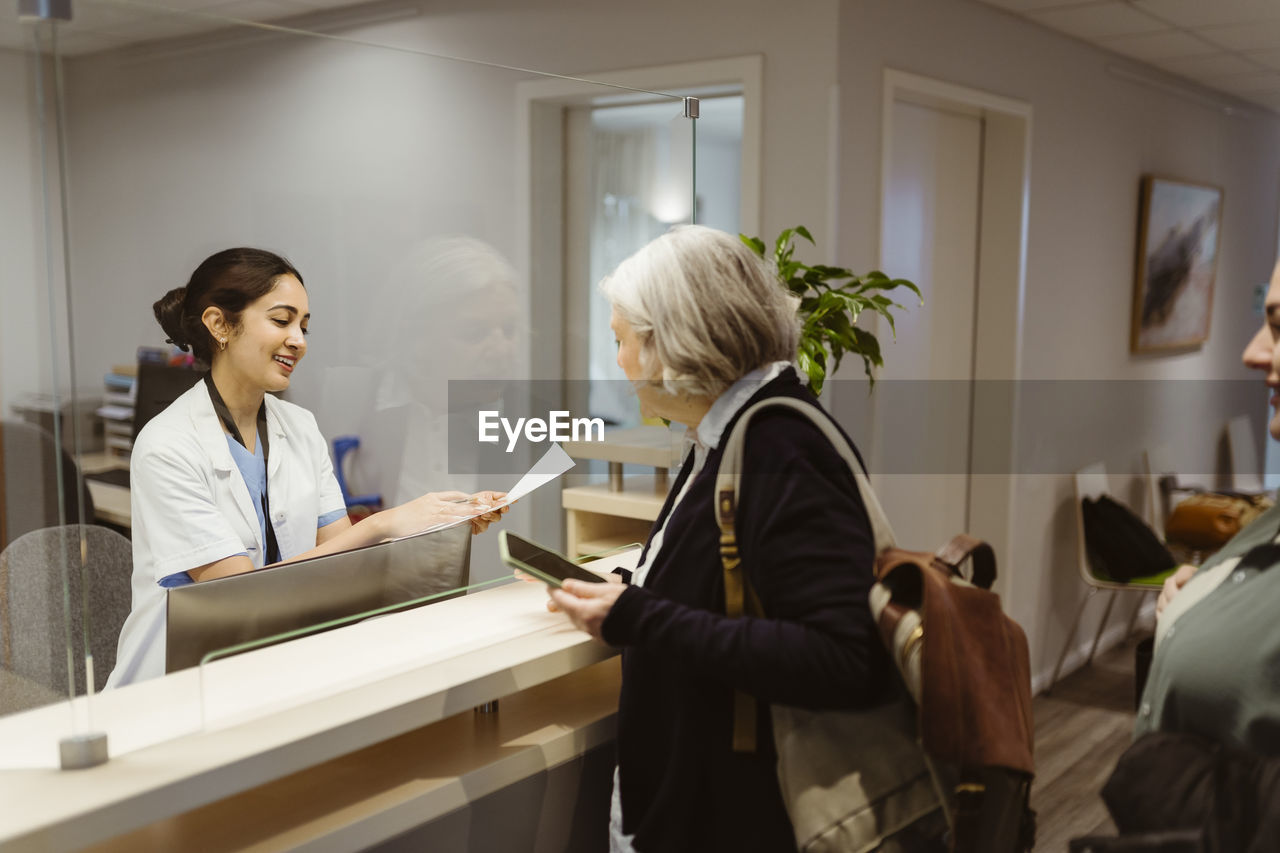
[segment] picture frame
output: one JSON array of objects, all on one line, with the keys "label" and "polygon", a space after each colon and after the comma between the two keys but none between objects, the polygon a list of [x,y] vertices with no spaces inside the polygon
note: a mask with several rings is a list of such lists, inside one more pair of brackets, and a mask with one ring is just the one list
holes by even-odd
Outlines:
[{"label": "picture frame", "polygon": [[1221,187],[1150,174],[1142,176],[1137,258],[1131,330],[1131,352],[1142,353],[1193,348],[1203,344],[1209,336],[1216,271],[1223,196]]}]

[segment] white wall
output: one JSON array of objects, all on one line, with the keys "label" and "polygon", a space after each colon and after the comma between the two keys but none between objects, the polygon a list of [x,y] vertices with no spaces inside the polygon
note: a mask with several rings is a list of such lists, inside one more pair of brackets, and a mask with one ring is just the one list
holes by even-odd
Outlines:
[{"label": "white wall", "polygon": [[[1084,588],[1076,577],[1070,471],[1102,458],[1115,473],[1113,490],[1133,501],[1141,449],[1171,439],[1191,471],[1214,472],[1217,429],[1236,409],[1250,412],[1261,422],[1261,391],[1255,396],[1238,354],[1257,325],[1251,310],[1251,289],[1269,276],[1276,252],[1277,192],[1280,173],[1280,119],[1226,116],[1196,102],[1112,76],[1104,68],[1119,58],[976,3],[947,0],[847,0],[841,4],[839,62],[841,136],[839,214],[842,262],[856,268],[874,265],[878,252],[881,87],[884,68],[899,69],[1030,102],[1033,109],[1030,189],[1023,342],[1018,364],[1025,391],[1034,380],[1147,380],[1139,387],[1156,398],[1118,428],[1105,411],[1086,412],[1083,424],[1052,420],[1026,403],[1019,415],[1019,470],[1014,487],[1015,537],[1011,553],[1001,554],[1002,572],[1012,576],[1007,610],[1028,630],[1035,673],[1051,669]],[[1226,189],[1221,247],[1210,338],[1200,350],[1158,357],[1129,355],[1128,348],[1140,176],[1150,171],[1218,185]],[[1159,380],[1206,379],[1191,392]],[[1102,612],[1091,605],[1083,630],[1089,633]],[[1049,385],[1025,396],[1042,401]]]}]

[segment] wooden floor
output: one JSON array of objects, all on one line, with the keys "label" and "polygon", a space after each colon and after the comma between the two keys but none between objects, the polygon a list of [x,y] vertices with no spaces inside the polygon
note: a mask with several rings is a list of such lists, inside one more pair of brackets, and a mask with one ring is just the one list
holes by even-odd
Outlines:
[{"label": "wooden floor", "polygon": [[1032,792],[1032,806],[1037,812],[1037,851],[1066,851],[1071,838],[1092,834],[1115,835],[1115,828],[1099,795],[1119,756],[1130,743],[1134,717],[1134,647],[1140,637],[1136,634],[1127,642],[1097,657],[1093,663],[1062,679],[1049,695],[1040,694],[1032,701],[1036,732],[1035,743],[1036,777]]}]

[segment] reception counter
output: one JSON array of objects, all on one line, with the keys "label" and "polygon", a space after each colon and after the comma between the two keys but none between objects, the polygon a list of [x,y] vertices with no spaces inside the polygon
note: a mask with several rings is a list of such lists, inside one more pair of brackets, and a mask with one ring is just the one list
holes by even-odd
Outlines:
[{"label": "reception counter", "polygon": [[[390,615],[102,694],[88,707],[83,699],[0,719],[0,850],[315,850],[419,849],[432,843],[442,849],[591,849],[603,840],[618,682],[617,654],[545,610],[542,584],[514,582],[411,611]],[[59,739],[85,726],[91,712],[94,729],[108,732],[112,757],[106,764],[80,772],[56,770]],[[634,564],[637,551],[592,564],[602,570]],[[496,712],[475,710],[498,699]]]}]

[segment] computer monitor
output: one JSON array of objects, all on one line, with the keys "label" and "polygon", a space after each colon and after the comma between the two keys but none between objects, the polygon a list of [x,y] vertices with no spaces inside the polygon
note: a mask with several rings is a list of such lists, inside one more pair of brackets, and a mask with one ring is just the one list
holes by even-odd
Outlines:
[{"label": "computer monitor", "polygon": [[132,436],[135,441],[143,426],[204,377],[204,372],[190,368],[140,362],[138,366],[132,430]]},{"label": "computer monitor", "polygon": [[472,526],[465,522],[444,529],[366,547],[170,589],[167,594],[166,673],[198,665],[206,653],[398,604],[412,607],[414,601],[430,595],[457,590],[468,585]]}]

